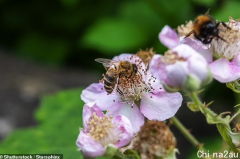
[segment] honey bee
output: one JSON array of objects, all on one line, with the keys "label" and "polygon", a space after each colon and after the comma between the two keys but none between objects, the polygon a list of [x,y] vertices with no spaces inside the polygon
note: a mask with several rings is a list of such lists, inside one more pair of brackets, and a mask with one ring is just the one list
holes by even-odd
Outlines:
[{"label": "honey bee", "polygon": [[196,18],[193,24],[193,26],[192,31],[187,34],[185,38],[191,35],[192,34],[194,34],[194,37],[199,40],[204,44],[209,44],[212,42],[213,38],[218,38],[226,42],[226,40],[219,36],[219,30],[218,26],[221,24],[228,29],[232,29],[231,28],[227,26],[224,22],[218,22],[213,18],[209,15],[210,8],[208,11],[204,14],[206,15],[201,15]]},{"label": "honey bee", "polygon": [[103,79],[104,83],[104,87],[107,93],[112,93],[117,83],[118,84],[120,83],[119,78],[124,78],[124,77],[128,79],[132,77],[135,77],[138,71],[138,69],[137,65],[132,63],[128,61],[118,61],[107,59],[102,58],[98,58],[94,60],[97,62],[102,63],[107,70],[106,74],[105,74]]}]

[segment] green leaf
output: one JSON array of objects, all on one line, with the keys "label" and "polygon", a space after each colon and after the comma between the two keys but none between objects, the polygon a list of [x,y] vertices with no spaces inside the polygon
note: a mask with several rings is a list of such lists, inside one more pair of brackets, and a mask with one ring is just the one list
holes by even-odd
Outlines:
[{"label": "green leaf", "polygon": [[136,159],[140,159],[140,157],[136,151],[129,149],[125,151],[124,150],[124,155],[129,158]]},{"label": "green leaf", "polygon": [[[54,95],[44,97],[41,102],[41,106],[39,108],[36,113],[36,117],[40,125],[35,127],[17,130],[10,134],[0,145],[0,154],[8,153],[11,154],[40,154],[38,153],[47,154],[63,154],[64,158],[69,159],[82,159],[81,153],[77,149],[75,142],[79,133],[79,127],[82,127],[82,110],[84,103],[80,100],[79,96],[82,90],[80,89],[71,90],[60,92]],[[97,159],[107,159],[104,157],[100,157]]]},{"label": "green leaf", "polygon": [[188,102],[187,105],[190,110],[194,112],[200,111],[199,110],[199,109],[198,105],[193,102]]},{"label": "green leaf", "polygon": [[237,152],[238,151],[232,142],[232,140],[228,133],[227,129],[221,124],[217,124],[217,127],[221,135],[224,140],[230,147],[234,152]]},{"label": "green leaf", "polygon": [[123,19],[119,19],[115,18],[113,19],[102,19],[96,23],[96,24],[89,28],[85,35],[83,37],[80,41],[80,45],[86,46],[84,47],[94,48],[104,53],[108,53],[113,54],[125,52],[127,50],[135,49],[137,51],[139,47],[147,41],[148,41],[148,31],[140,26],[135,24],[130,21]]}]

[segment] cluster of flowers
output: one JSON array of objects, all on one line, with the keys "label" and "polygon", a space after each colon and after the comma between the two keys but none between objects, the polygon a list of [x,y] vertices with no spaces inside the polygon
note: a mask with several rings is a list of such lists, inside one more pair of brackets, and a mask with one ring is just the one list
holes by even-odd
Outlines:
[{"label": "cluster of flowers", "polygon": [[[174,116],[182,104],[182,97],[178,90],[193,91],[197,91],[204,85],[209,83],[212,77],[220,82],[225,83],[234,81],[240,79],[240,23],[231,18],[227,24],[232,30],[226,30],[227,28],[219,26],[221,30],[220,34],[221,38],[230,40],[228,43],[218,39],[213,39],[211,44],[205,45],[191,36],[186,38],[184,37],[191,31],[192,21],[183,26],[178,27],[178,33],[166,25],[159,34],[159,38],[162,44],[170,49],[163,55],[155,54],[152,49],[144,51],[140,50],[137,54],[122,54],[112,59],[118,61],[128,61],[134,64],[138,67],[138,72],[133,79],[126,80],[124,84],[119,83],[110,95],[105,91],[103,82],[92,84],[84,90],[81,95],[81,99],[86,103],[83,109],[83,121],[84,129],[80,129],[80,133],[76,142],[79,149],[84,156],[95,157],[105,155],[109,149],[117,149],[126,146],[135,140],[132,147],[137,149],[143,153],[144,140],[155,143],[152,139],[146,139],[148,135],[147,131],[158,132],[159,130],[171,132],[164,123],[159,121],[164,121]],[[175,147],[176,143],[172,134],[159,132],[155,139],[161,141],[159,138],[164,138],[164,134],[171,134],[168,142],[158,144],[162,145],[148,150],[146,158],[151,158],[154,153],[149,150],[155,150],[154,155],[160,156],[167,153],[162,153],[164,148],[168,150],[171,146]],[[105,115],[102,111],[106,111]]]}]

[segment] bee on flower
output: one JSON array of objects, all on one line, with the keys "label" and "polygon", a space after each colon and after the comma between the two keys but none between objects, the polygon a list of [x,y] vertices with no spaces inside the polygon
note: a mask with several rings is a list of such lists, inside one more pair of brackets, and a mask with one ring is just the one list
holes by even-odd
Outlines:
[{"label": "bee on flower", "polygon": [[121,64],[122,61],[127,61],[131,64],[137,67],[137,72],[135,72],[134,76],[128,76],[125,74],[129,73],[129,70],[121,70],[118,74],[118,81],[115,86],[111,94],[106,92],[104,84],[107,84],[101,82],[92,84],[84,90],[81,95],[81,99],[86,103],[96,103],[103,111],[108,110],[108,114],[112,116],[116,116],[120,114],[125,116],[129,119],[133,126],[134,133],[137,133],[142,125],[144,124],[144,117],[150,120],[154,120],[153,119],[162,121],[172,117],[177,111],[181,105],[182,101],[182,97],[180,93],[167,93],[158,79],[155,78],[149,71],[144,63],[138,56],[130,54],[120,54],[122,55],[113,58],[112,61],[118,61],[113,63],[113,69],[119,69],[119,63]]}]

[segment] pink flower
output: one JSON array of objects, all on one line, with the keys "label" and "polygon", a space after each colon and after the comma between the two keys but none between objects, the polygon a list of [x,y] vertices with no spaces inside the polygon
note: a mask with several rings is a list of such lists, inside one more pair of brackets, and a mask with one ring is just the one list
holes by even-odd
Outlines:
[{"label": "pink flower", "polygon": [[209,45],[207,45],[201,44],[203,43],[199,41],[189,37],[185,38],[185,36],[179,37],[177,33],[170,27],[166,25],[159,34],[159,38],[160,42],[170,49],[172,49],[177,46],[181,44],[186,44],[190,46],[199,53],[206,59],[208,63],[212,62],[212,55],[213,55],[211,50],[210,49]]},{"label": "pink flower", "polygon": [[213,56],[217,58],[217,60],[213,62],[209,65],[214,78],[220,82],[222,83],[226,83],[234,81],[239,79],[240,77],[240,27],[240,23],[230,18],[229,22],[226,24],[231,27],[231,31],[222,26],[220,26],[221,31],[220,34],[221,37],[226,40],[227,41],[225,41],[214,39],[213,40],[211,44],[211,49],[215,55]]},{"label": "pink flower", "polygon": [[106,147],[110,145],[116,147],[116,149],[125,146],[130,143],[133,137],[133,131],[132,126],[129,120],[125,117],[121,115],[119,115],[114,118],[108,116],[103,113],[100,108],[95,105],[91,106],[91,107],[87,104],[86,104],[83,109],[83,120],[84,130],[80,129],[80,133],[77,139],[76,143],[79,149],[83,154],[85,156],[92,157],[96,157],[104,155],[106,150]]},{"label": "pink flower", "polygon": [[[189,46],[185,44],[181,44],[172,49],[167,52],[166,52],[164,56],[159,55],[155,55],[150,63],[150,68],[149,66],[150,71],[154,74],[154,76],[163,81],[168,86],[175,89],[184,89],[188,90],[193,88],[188,88],[193,86],[197,89],[208,80],[209,76],[208,65],[205,59]],[[190,85],[193,84],[192,86]]]},{"label": "pink flower", "polygon": [[[182,37],[178,38],[178,36],[176,32],[168,26],[165,26],[160,33],[159,36],[160,41],[167,47],[171,49],[175,47],[180,44],[186,44],[190,46],[203,56],[209,64],[210,69],[214,78],[215,79],[222,83],[232,82],[240,78],[240,61],[239,57],[240,51],[240,23],[231,18],[230,18],[226,25],[231,26],[231,30],[228,30],[227,28],[220,25],[219,28],[220,29],[219,36],[226,40],[226,41],[214,38],[210,45],[205,45],[201,42],[193,38],[186,38]],[[217,60],[213,61],[213,55]]]},{"label": "pink flower", "polygon": [[134,132],[137,133],[142,125],[144,124],[144,116],[150,120],[154,120],[153,119],[162,121],[172,117],[177,111],[181,105],[182,101],[182,97],[180,93],[167,93],[163,88],[159,80],[152,76],[152,74],[146,70],[144,63],[137,57],[133,55],[127,54],[123,54],[113,59],[118,60],[128,60],[133,63],[137,65],[139,71],[134,80],[127,81],[127,83],[119,84],[117,89],[113,93],[108,95],[104,89],[104,85],[101,83],[96,83],[92,84],[84,90],[81,95],[81,98],[84,102],[89,103],[87,102],[95,103],[103,110],[109,110],[108,114],[111,115],[116,116],[120,114],[126,116],[130,121],[132,123]]}]

